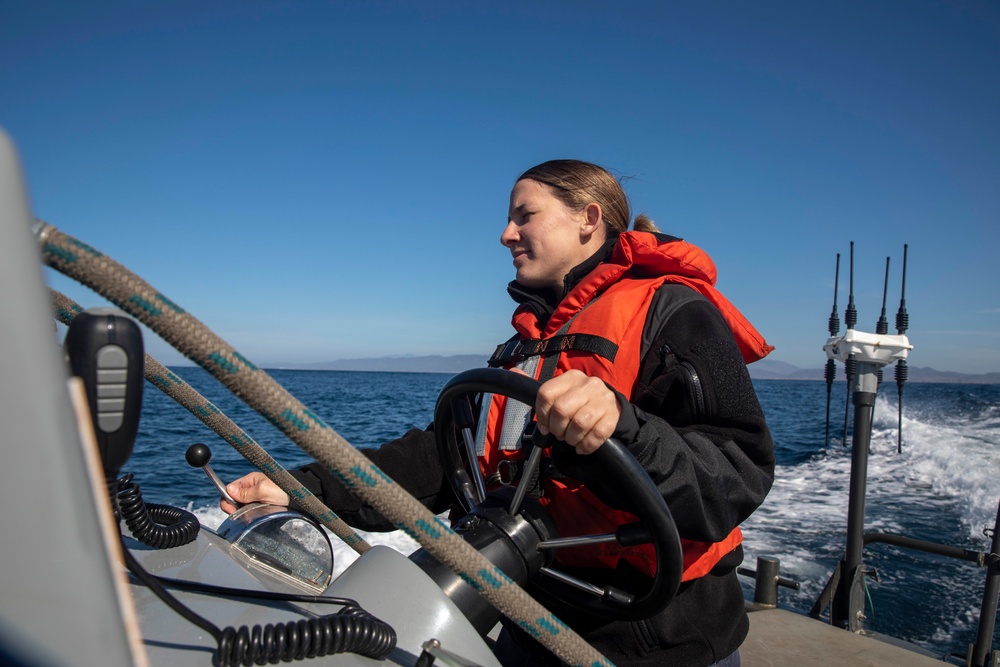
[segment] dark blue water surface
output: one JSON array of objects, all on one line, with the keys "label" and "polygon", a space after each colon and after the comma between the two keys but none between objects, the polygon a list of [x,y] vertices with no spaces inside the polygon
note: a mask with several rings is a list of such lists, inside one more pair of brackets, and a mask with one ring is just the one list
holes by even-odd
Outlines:
[{"label": "dark blue water surface", "polygon": [[[866,529],[896,533],[984,552],[990,545],[982,530],[994,523],[1000,498],[1000,386],[914,383],[905,386],[901,453],[897,453],[897,393],[894,383],[886,383],[877,400],[872,431],[866,516]],[[826,427],[826,384],[809,381],[756,381],[757,391],[774,435],[777,461],[776,482],[766,502],[744,526],[748,567],[759,555],[780,558],[783,575],[801,582],[801,591],[782,591],[781,604],[804,611],[810,608],[844,553],[851,448],[843,446],[846,384],[835,382],[830,402],[831,425]],[[865,562],[877,570],[879,582],[869,582],[868,628],[930,646],[965,654],[966,645],[974,640],[986,571],[971,564],[879,545],[866,548]],[[439,374],[275,370],[270,374],[356,447],[372,447],[430,422],[437,393],[451,376]],[[202,473],[184,463],[184,451],[193,442],[204,442],[213,449],[212,467],[227,481],[253,468],[202,423],[148,384],[137,450],[125,471],[134,472],[147,500],[197,509],[217,505],[217,495]],[[311,459],[198,367],[173,369],[245,430],[286,467],[295,468]]]}]

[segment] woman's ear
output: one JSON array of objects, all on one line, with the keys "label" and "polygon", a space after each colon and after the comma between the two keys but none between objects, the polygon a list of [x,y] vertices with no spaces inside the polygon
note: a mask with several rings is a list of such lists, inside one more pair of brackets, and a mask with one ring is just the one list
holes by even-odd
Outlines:
[{"label": "woman's ear", "polygon": [[604,228],[603,217],[603,213],[600,204],[592,202],[583,209],[584,217],[581,228],[581,237],[590,238]]}]

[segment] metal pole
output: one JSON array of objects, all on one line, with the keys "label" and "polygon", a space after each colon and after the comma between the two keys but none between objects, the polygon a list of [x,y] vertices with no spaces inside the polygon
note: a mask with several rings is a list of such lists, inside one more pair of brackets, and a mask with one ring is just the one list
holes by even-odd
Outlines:
[{"label": "metal pole", "polygon": [[971,660],[968,664],[974,667],[985,667],[989,664],[995,664],[1000,656],[994,655],[992,662],[986,663],[991,649],[1000,592],[1000,505],[998,505],[998,512],[994,527],[990,552],[987,556],[987,575],[976,642],[972,648]]},{"label": "metal pole", "polygon": [[861,363],[856,374],[852,402],[855,409],[854,416],[850,488],[850,499],[848,515],[847,563],[850,568],[860,565],[862,558],[866,492],[871,428],[875,403],[877,382],[877,366],[869,363]]},{"label": "metal pole", "polygon": [[866,361],[858,364],[852,387],[852,402],[855,408],[853,432],[846,547],[841,576],[833,601],[831,613],[833,624],[859,632],[863,626],[864,594],[862,588],[865,503],[871,428],[877,389],[877,365]]},{"label": "metal pole", "polygon": [[772,607],[777,607],[777,582],[780,570],[780,564],[779,559],[758,557],[755,582],[754,602]]}]

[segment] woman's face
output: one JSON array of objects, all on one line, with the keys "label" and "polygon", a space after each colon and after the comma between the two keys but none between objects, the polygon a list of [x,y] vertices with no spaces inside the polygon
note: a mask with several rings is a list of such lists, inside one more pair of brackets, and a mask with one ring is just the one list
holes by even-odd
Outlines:
[{"label": "woman's face", "polygon": [[602,225],[600,206],[591,204],[581,211],[574,211],[556,197],[548,186],[533,180],[525,179],[517,182],[511,193],[507,224],[501,236],[501,243],[511,250],[517,282],[526,287],[563,289],[563,279],[569,271],[592,255],[604,240],[595,237]]}]

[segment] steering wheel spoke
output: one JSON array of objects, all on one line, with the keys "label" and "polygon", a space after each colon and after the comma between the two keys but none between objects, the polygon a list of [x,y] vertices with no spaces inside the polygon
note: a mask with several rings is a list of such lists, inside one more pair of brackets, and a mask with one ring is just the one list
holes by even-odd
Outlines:
[{"label": "steering wheel spoke", "polygon": [[[531,451],[522,473],[521,480],[534,479],[540,464],[543,451],[541,447],[535,446]],[[512,516],[519,513],[525,496],[528,490],[529,484],[518,484],[508,511]]]},{"label": "steering wheel spoke", "polygon": [[600,587],[552,568],[544,567],[540,569],[540,574],[551,578],[595,598],[620,607],[626,608],[635,601],[635,596],[627,592],[612,586]]},{"label": "steering wheel spoke", "polygon": [[554,550],[569,547],[588,546],[613,542],[618,542],[618,536],[614,533],[601,534],[582,536],[555,538],[541,541],[537,547],[540,550]]}]

